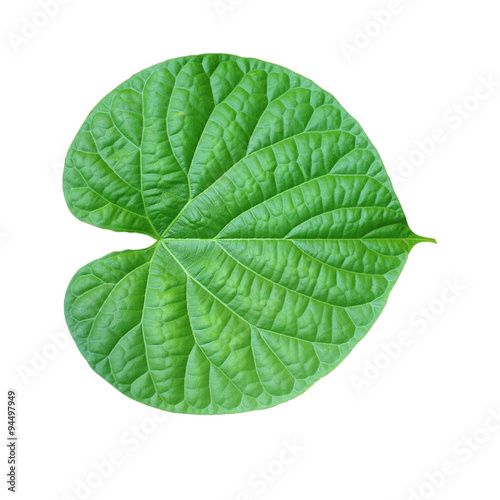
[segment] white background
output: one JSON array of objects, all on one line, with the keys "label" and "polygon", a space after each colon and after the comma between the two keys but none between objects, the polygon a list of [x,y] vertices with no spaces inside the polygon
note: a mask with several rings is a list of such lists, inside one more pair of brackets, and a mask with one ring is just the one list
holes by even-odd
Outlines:
[{"label": "white background", "polygon": [[[128,498],[233,500],[266,499],[418,500],[432,498],[447,500],[499,500],[500,428],[488,415],[500,412],[498,216],[500,83],[500,5],[492,0],[456,1],[398,0],[221,0],[217,9],[212,0],[183,1],[149,0],[66,0],[46,23],[22,39],[27,20],[45,21],[38,0],[5,0],[0,8],[2,44],[0,225],[2,366],[4,409],[7,387],[18,389],[19,472],[18,499]],[[123,396],[90,369],[65,331],[63,300],[66,286],[77,268],[111,251],[148,246],[148,237],[101,230],[79,222],[66,208],[61,187],[62,166],[67,148],[89,111],[106,94],[137,71],[169,58],[207,52],[223,52],[269,60],[305,75],[336,96],[362,126],[381,153],[414,232],[437,238],[439,245],[423,244],[414,249],[379,321],[342,365],[303,395],[274,409],[229,416],[202,417],[159,413]],[[116,465],[96,473],[95,465],[111,459]],[[427,144],[427,154],[418,153],[416,140]],[[399,349],[394,345],[405,331],[407,343]],[[284,452],[286,444],[297,449],[295,455]],[[391,344],[393,360],[383,352]],[[445,464],[449,475],[436,473]],[[490,79],[490,91],[479,82]],[[439,145],[428,143],[436,135]],[[5,410],[0,420],[6,428]]]}]

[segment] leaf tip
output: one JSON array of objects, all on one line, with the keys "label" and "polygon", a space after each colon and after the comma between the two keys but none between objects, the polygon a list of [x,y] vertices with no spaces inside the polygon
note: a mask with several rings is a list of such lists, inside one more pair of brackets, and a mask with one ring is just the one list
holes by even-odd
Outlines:
[{"label": "leaf tip", "polygon": [[436,239],[432,238],[422,237],[418,237],[420,238],[420,242],[426,243],[430,243],[437,244],[437,243]]}]

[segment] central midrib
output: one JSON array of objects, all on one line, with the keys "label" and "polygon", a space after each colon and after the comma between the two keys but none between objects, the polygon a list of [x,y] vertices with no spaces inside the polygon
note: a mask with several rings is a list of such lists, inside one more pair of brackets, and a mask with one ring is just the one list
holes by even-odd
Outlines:
[{"label": "central midrib", "polygon": [[249,238],[161,238],[156,241],[161,243],[176,242],[213,242],[236,241],[401,241],[434,242],[436,241],[432,238],[418,237],[401,237],[397,238],[393,237],[383,238],[367,238],[363,237],[347,238],[297,238],[293,237],[271,238],[253,238],[247,237]]}]

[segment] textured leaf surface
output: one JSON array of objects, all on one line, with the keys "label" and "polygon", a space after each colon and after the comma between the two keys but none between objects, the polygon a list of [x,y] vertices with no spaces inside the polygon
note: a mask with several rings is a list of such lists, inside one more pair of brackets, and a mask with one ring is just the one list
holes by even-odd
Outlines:
[{"label": "textured leaf surface", "polygon": [[214,54],[173,59],[137,74],[103,99],[87,118],[68,152],[64,175],[64,191],[69,208],[80,220],[106,229],[144,233],[157,240],[149,249],[112,253],[81,268],[69,285],[65,306],[67,322],[80,351],[98,374],[131,398],[168,411],[205,414],[230,413],[269,407],[297,396],[340,363],[378,318],[414,244],[428,239],[417,236],[410,229],[379,156],[356,121],[330,95],[309,80],[279,66],[252,59]]}]

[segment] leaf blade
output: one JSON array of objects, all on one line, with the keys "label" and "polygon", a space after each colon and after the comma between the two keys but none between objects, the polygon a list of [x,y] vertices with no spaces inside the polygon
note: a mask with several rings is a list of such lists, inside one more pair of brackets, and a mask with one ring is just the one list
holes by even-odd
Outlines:
[{"label": "leaf blade", "polygon": [[64,189],[69,208],[79,219],[106,229],[146,233],[158,240],[150,249],[114,253],[81,268],[69,285],[65,307],[68,325],[84,357],[98,374],[132,399],[169,411],[200,414],[232,413],[270,407],[297,396],[338,365],[377,320],[414,244],[434,240],[413,234],[378,154],[360,127],[335,98],[302,76],[269,63],[219,53],[170,60],[137,74],[105,97],[87,118],[69,151],[64,176]]}]

